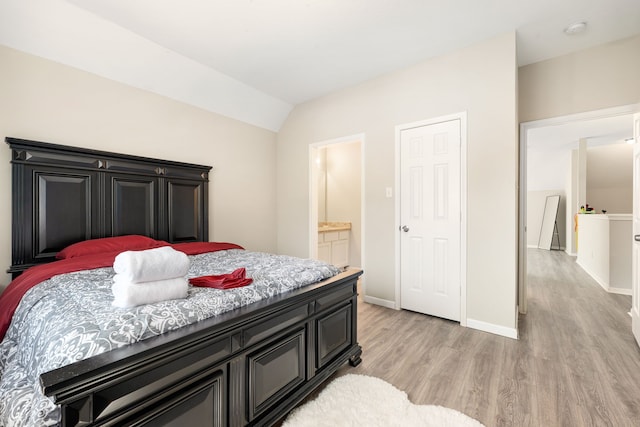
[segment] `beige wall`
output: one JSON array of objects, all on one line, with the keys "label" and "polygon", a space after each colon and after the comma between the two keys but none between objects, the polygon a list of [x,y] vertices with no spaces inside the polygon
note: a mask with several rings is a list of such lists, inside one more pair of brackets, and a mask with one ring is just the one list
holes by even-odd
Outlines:
[{"label": "beige wall", "polygon": [[604,209],[609,214],[630,214],[633,210],[633,145],[624,143],[592,147],[587,149],[587,175],[586,202],[599,213]]},{"label": "beige wall", "polygon": [[625,105],[640,103],[640,35],[621,40],[571,54],[521,67],[519,71],[519,121],[524,122]]},{"label": "beige wall", "polygon": [[518,154],[516,132],[517,120],[515,34],[507,34],[493,39],[335,93],[296,107],[285,122],[278,136],[277,160],[278,218],[278,251],[307,257],[309,244],[308,215],[309,144],[364,132],[366,138],[365,157],[365,217],[364,242],[365,294],[386,301],[395,301],[396,264],[395,243],[397,230],[395,222],[395,198],[385,198],[385,187],[393,187],[395,180],[395,125],[466,111],[468,115],[468,157],[467,286],[467,318],[483,324],[513,332],[516,326],[517,198]]},{"label": "beige wall", "polygon": [[[253,250],[276,251],[275,170],[276,133],[249,125],[56,63],[0,46],[0,137],[9,136],[124,153],[214,166],[210,179],[210,239],[235,242]],[[11,225],[10,220],[10,150],[3,143],[0,147],[0,267],[3,273],[10,264]],[[9,275],[0,274],[0,288],[8,283]]]}]

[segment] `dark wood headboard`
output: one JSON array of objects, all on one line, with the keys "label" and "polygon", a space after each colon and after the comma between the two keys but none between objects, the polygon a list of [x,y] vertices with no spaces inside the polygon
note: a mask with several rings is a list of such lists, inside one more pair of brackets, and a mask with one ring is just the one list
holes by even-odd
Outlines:
[{"label": "dark wood headboard", "polygon": [[16,276],[33,265],[53,261],[57,252],[69,244],[88,239],[133,234],[138,234],[172,242],[208,241],[208,174],[212,167],[108,152],[6,137],[6,141],[12,152],[12,264],[8,271]]}]

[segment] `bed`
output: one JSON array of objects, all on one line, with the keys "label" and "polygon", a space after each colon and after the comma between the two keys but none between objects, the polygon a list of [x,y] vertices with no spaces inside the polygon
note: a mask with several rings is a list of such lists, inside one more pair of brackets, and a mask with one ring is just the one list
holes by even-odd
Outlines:
[{"label": "bed", "polygon": [[[234,245],[227,247],[208,242],[208,166],[195,165],[17,139],[6,138],[12,154],[12,264],[8,271],[21,283],[36,272],[52,268],[60,250],[74,244],[116,236],[140,235],[184,251],[192,258],[188,277],[222,273],[243,265],[255,282],[250,286],[229,291],[190,288],[188,297],[178,305],[165,302],[119,311],[106,307],[114,270],[103,261],[94,268],[53,275],[27,291],[15,313],[19,320],[8,329],[7,336],[16,341],[33,339],[37,348],[54,348],[48,353],[19,350],[25,366],[38,362],[36,395],[31,397],[39,424],[53,422],[65,426],[104,425],[170,425],[217,426],[272,425],[345,363],[358,365],[362,351],[357,341],[357,281],[362,272],[357,270],[341,272],[323,263],[245,251]],[[84,310],[99,324],[112,327],[93,331],[88,326],[72,340],[55,336],[62,331],[55,325]],[[17,375],[5,366],[14,345],[5,345],[6,338],[0,346],[0,382]],[[67,341],[85,343],[83,352],[72,351]],[[2,401],[0,411],[19,410]],[[280,275],[277,270],[295,270],[298,275]],[[31,315],[39,319],[34,327],[25,320]],[[210,305],[210,295],[223,302],[218,306]],[[57,304],[52,296],[57,289],[63,295]],[[45,313],[53,315],[57,320],[42,320]],[[86,341],[87,335],[100,337],[95,341]],[[43,343],[49,337],[58,347]],[[138,315],[147,316],[145,322],[140,322]],[[126,321],[116,325],[114,317]],[[86,294],[89,302],[77,296]]]}]

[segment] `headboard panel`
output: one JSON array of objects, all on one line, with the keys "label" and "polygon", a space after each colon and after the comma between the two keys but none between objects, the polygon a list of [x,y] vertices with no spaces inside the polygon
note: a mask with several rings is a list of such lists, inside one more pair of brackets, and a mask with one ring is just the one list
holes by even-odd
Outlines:
[{"label": "headboard panel", "polygon": [[6,142],[12,151],[12,264],[9,271],[14,277],[35,264],[53,261],[58,251],[70,244],[87,239],[132,234],[139,234],[171,242],[208,241],[208,174],[212,167],[108,152],[6,137]]}]

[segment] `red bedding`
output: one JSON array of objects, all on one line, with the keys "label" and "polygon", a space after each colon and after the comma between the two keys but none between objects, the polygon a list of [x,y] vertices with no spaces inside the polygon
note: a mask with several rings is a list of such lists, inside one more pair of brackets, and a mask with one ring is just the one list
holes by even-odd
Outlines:
[{"label": "red bedding", "polygon": [[228,274],[202,276],[189,279],[189,283],[194,286],[203,287],[207,287],[219,289],[229,289],[246,286],[253,282],[253,278],[246,278],[246,269],[244,268],[239,268]]},{"label": "red bedding", "polygon": [[[78,271],[104,267],[112,266],[115,258],[121,251],[117,251],[65,259],[33,267],[27,270],[11,282],[0,296],[0,340],[2,340],[10,325],[12,317],[24,294],[30,289],[40,283],[56,275]],[[162,242],[158,246],[170,245],[175,249],[191,255],[230,249],[244,249],[240,246],[232,243],[216,242],[196,242],[173,244]]]}]

